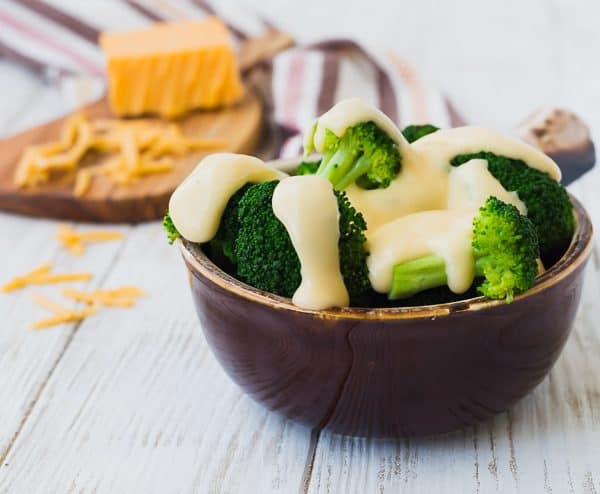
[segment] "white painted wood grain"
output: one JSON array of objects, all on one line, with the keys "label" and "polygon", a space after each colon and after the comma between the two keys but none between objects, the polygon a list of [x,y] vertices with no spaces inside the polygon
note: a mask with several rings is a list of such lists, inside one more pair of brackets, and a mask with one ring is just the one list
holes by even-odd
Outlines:
[{"label": "white painted wood grain", "polygon": [[49,381],[18,439],[5,461],[8,465],[0,477],[0,492],[44,493],[49,492],[141,492],[145,493],[198,492],[237,493],[241,492],[280,493],[297,492],[302,481],[310,447],[310,431],[266,411],[246,397],[229,380],[209,352],[193,311],[186,275],[176,249],[168,246],[158,225],[152,224],[134,229],[103,286],[114,287],[132,283],[148,292],[135,310],[108,310],[82,324]]},{"label": "white painted wood grain", "polygon": [[[51,331],[36,332],[29,329],[34,320],[48,317],[48,313],[32,304],[31,289],[8,294],[0,294],[0,374],[1,378],[0,397],[0,460],[3,458],[43,387],[48,376],[68,345],[75,325],[71,324]],[[84,271],[93,273],[96,277],[89,284],[81,283],[72,286],[95,286],[111,263],[119,248],[117,242],[94,247],[94,256],[75,259],[63,250],[55,240],[57,225],[53,222],[36,220],[0,213],[0,224],[2,231],[0,238],[0,253],[1,257],[0,284],[17,275],[22,274],[45,262],[52,262],[57,272]],[[32,107],[31,102],[37,99],[31,96],[39,89],[40,82],[21,72],[17,77],[15,67],[3,61],[0,65],[0,78],[15,79],[15,85],[2,85],[3,96],[0,100],[0,128],[13,129],[13,123],[26,119]],[[52,295],[60,290],[56,287],[35,287],[38,292]],[[45,105],[48,115],[52,116],[52,109]]]},{"label": "white painted wood grain", "polygon": [[[48,375],[70,341],[74,325],[70,324],[52,331],[34,331],[29,328],[34,321],[50,316],[47,312],[32,303],[30,292],[34,289],[27,289],[12,293],[0,295],[0,374],[1,378],[0,393],[0,460],[43,386]],[[69,284],[75,287],[93,286],[97,284],[112,261],[119,248],[118,244],[111,243],[95,248],[93,257],[75,259],[59,247],[55,239],[56,225],[50,222],[40,222],[0,213],[0,223],[3,232],[0,236],[0,250],[2,257],[1,284],[13,277],[27,272],[45,262],[52,262],[57,272],[68,272],[81,271],[94,273],[95,279],[88,283]],[[59,292],[59,285],[54,287],[35,287],[36,292],[52,295]]]},{"label": "white painted wood grain", "polygon": [[[69,324],[49,331],[34,331],[30,329],[32,322],[49,316],[48,312],[36,306],[31,299],[31,292],[35,290],[57,299],[61,285],[24,289],[18,292],[0,295],[0,313],[2,317],[0,324],[0,372],[1,378],[0,393],[0,462],[44,386],[47,378],[69,344],[76,324]],[[92,287],[98,284],[119,250],[119,245],[115,243],[95,247],[93,257],[75,259],[59,247],[55,239],[56,225],[50,222],[25,219],[3,214],[0,218],[3,233],[0,237],[0,254],[3,260],[3,267],[1,271],[2,283],[15,276],[27,272],[45,262],[52,262],[56,272],[92,272],[95,278],[89,283],[68,284],[75,287]]]}]

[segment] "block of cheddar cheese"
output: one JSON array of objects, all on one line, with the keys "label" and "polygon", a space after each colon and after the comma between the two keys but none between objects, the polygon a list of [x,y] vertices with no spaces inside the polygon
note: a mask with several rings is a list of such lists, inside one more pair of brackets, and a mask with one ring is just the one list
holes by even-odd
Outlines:
[{"label": "block of cheddar cheese", "polygon": [[115,114],[123,116],[133,116],[145,114],[158,114],[169,118],[176,117],[194,109],[210,109],[231,105],[241,98],[244,91],[233,45],[227,27],[217,17],[211,17],[198,21],[159,23],[141,31],[103,33],[100,38],[100,44],[106,56],[110,106]]}]

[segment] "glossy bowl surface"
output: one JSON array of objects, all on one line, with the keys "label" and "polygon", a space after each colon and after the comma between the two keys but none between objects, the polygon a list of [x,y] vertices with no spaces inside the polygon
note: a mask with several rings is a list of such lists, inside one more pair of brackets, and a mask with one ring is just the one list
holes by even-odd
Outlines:
[{"label": "glossy bowl surface", "polygon": [[459,302],[414,308],[307,310],[293,306],[291,300],[256,290],[226,274],[210,261],[198,247],[186,242],[180,243],[183,257],[190,274],[191,287],[199,318],[209,345],[228,374],[252,397],[269,408],[310,425],[349,435],[384,437],[441,433],[480,421],[511,406],[543,380],[557,359],[568,337],[579,303],[585,266],[592,248],[592,227],[589,217],[579,202],[572,197],[578,226],[571,245],[561,260],[540,277],[534,287],[508,304],[479,297]]}]

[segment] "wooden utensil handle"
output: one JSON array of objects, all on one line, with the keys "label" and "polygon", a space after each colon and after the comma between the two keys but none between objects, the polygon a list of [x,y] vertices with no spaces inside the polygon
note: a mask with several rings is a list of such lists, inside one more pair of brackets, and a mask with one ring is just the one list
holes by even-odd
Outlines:
[{"label": "wooden utensil handle", "polygon": [[239,59],[239,63],[242,73],[246,73],[251,69],[264,62],[268,61],[278,53],[294,45],[295,42],[291,35],[277,30],[271,30],[263,35],[249,39],[242,44],[240,48]]},{"label": "wooden utensil handle", "polygon": [[554,159],[561,169],[563,175],[562,182],[565,186],[576,180],[593,168],[596,160],[594,144],[591,139],[589,127],[580,117],[570,110],[554,107],[541,108],[529,116],[517,127],[513,130],[513,134],[540,149]]}]

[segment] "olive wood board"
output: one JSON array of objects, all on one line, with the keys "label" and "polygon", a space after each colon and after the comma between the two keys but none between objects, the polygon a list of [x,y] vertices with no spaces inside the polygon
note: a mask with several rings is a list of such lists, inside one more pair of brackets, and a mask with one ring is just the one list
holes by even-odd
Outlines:
[{"label": "olive wood board", "polygon": [[[184,135],[197,138],[222,141],[227,144],[222,148],[198,151],[174,159],[176,168],[171,172],[147,176],[130,185],[119,185],[102,176],[95,177],[89,191],[80,198],[73,194],[74,174],[66,174],[40,186],[24,189],[16,187],[13,179],[16,166],[24,150],[28,146],[56,141],[65,122],[72,114],[17,134],[0,142],[0,210],[38,217],[78,221],[122,223],[134,223],[159,219],[164,215],[170,196],[179,183],[189,174],[203,156],[216,151],[251,153],[255,150],[260,140],[263,126],[263,111],[262,102],[255,90],[248,85],[244,98],[234,106],[214,111],[196,111],[174,122],[181,124]],[[293,44],[292,38],[285,33],[272,31],[263,36],[250,39],[241,46],[239,56],[240,70],[245,74],[278,52]],[[104,118],[113,117],[106,95],[98,101],[79,109],[91,118]],[[83,166],[98,165],[109,156],[91,153],[84,158]]]}]

